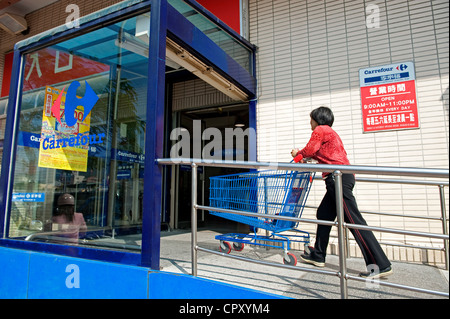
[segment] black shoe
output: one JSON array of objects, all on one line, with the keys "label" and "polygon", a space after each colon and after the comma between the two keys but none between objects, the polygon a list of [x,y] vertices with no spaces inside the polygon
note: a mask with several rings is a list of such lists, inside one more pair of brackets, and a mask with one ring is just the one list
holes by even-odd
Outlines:
[{"label": "black shoe", "polygon": [[373,279],[386,277],[392,274],[393,272],[393,270],[391,266],[389,266],[385,268],[378,271],[373,270],[366,272],[362,272],[358,275],[361,277],[365,278],[369,278]]},{"label": "black shoe", "polygon": [[304,248],[304,253],[305,255],[309,255],[313,252],[315,248],[312,246],[308,246],[310,245],[306,246],[306,244]]},{"label": "black shoe", "polygon": [[311,254],[303,254],[299,256],[301,257],[300,258],[303,262],[311,264],[317,267],[325,267],[325,262],[323,261],[318,260],[314,258],[313,257]]}]

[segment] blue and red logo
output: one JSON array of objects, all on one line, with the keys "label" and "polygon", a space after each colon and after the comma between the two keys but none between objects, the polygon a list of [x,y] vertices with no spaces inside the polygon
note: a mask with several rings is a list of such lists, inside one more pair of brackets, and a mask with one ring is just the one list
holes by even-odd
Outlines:
[{"label": "blue and red logo", "polygon": [[401,64],[397,66],[396,69],[400,71],[402,71],[406,70],[408,66],[405,64]]},{"label": "blue and red logo", "polygon": [[[75,127],[72,135],[73,136],[55,135],[48,136],[42,139],[42,147],[44,150],[51,149],[55,149],[69,147],[80,147],[92,144],[103,143],[102,138],[105,137],[105,133],[95,134],[89,134],[89,132],[79,133],[76,125],[78,121],[84,122],[99,99],[93,90],[85,80],[85,95],[81,98],[77,97],[76,92],[80,84],[78,81],[73,81],[66,92],[64,112],[61,112],[61,103],[65,88],[64,86],[51,108],[51,113],[59,123],[60,127],[64,127],[61,121],[61,118],[64,113],[65,124],[68,127]],[[78,106],[82,106],[84,108],[83,112],[76,111]]]},{"label": "blue and red logo", "polygon": [[[93,90],[85,80],[85,95],[81,98],[76,97],[76,92],[80,84],[78,81],[75,81],[70,84],[66,94],[65,105],[64,115],[65,113],[65,121],[67,125],[71,127],[75,125],[78,119],[75,117],[75,113],[76,109],[79,105],[84,107],[84,115],[80,122],[83,122],[90,113],[92,109],[99,99]],[[62,97],[65,89],[65,85],[60,93],[58,97],[55,101],[52,106],[51,111],[53,115],[58,121],[62,126],[61,119],[61,103]]]}]

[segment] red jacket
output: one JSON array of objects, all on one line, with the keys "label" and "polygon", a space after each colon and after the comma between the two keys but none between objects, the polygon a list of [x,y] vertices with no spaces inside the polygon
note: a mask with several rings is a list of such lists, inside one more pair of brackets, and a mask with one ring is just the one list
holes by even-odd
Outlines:
[{"label": "red jacket", "polygon": [[[337,133],[328,125],[320,125],[315,128],[308,143],[303,149],[299,151],[294,159],[294,162],[298,163],[304,158],[312,158],[318,161],[319,164],[349,165],[350,163],[347,157],[347,154],[344,148],[342,141]],[[329,174],[324,172],[324,176]]]}]

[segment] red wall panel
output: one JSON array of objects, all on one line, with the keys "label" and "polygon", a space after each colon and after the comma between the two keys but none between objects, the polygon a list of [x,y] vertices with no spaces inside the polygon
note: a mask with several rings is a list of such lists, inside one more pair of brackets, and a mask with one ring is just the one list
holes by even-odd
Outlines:
[{"label": "red wall panel", "polygon": [[240,0],[198,0],[196,1],[209,11],[239,34],[240,34]]}]

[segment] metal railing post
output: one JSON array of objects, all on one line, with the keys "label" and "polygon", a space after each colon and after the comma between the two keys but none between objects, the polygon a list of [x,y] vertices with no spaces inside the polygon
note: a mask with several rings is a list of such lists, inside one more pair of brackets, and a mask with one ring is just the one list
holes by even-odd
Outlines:
[{"label": "metal railing post", "polygon": [[[441,212],[443,235],[448,235],[447,222],[446,212],[445,199],[444,185],[439,185],[440,200]],[[445,270],[449,270],[449,241],[444,239],[444,243],[445,263]]]},{"label": "metal railing post", "polygon": [[191,164],[192,169],[191,204],[191,241],[192,275],[197,277],[197,268],[198,270],[197,261],[197,166],[196,162]]},{"label": "metal railing post", "polygon": [[339,272],[341,295],[341,299],[347,299],[348,297],[347,275],[346,256],[346,243],[344,223],[343,193],[342,180],[342,173],[338,170],[333,173],[335,185],[336,207],[337,211],[338,233],[339,259]]},{"label": "metal railing post", "polygon": [[347,259],[348,258],[350,257],[350,233],[349,228],[345,228],[345,236],[346,240],[345,238],[346,246],[346,251],[345,255]]}]

